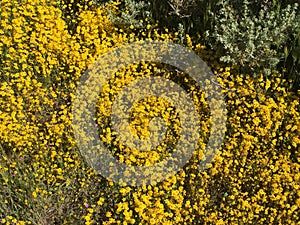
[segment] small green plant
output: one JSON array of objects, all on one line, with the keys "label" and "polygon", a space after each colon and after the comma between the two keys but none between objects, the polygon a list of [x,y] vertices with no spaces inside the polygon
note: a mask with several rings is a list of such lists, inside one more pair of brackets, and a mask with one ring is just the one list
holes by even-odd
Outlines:
[{"label": "small green plant", "polygon": [[150,18],[150,12],[148,11],[150,2],[144,1],[124,0],[119,7],[120,13],[119,15],[115,15],[114,13],[109,12],[110,17],[112,21],[116,26],[123,27],[128,27],[132,25],[137,28],[141,28],[144,27],[143,19],[146,18]]},{"label": "small green plant", "polygon": [[219,59],[224,62],[236,65],[244,72],[251,72],[254,76],[262,72],[266,75],[270,75],[272,72],[276,71],[278,63],[285,58],[285,54],[283,50],[284,46],[299,27],[299,21],[297,20],[298,12],[298,5],[296,2],[293,6],[289,5],[282,9],[279,4],[272,3],[268,1],[264,1],[260,6],[245,0],[239,5],[233,1],[221,0],[218,3],[220,10],[210,14],[215,16],[215,27],[213,31],[206,31],[206,37],[210,39],[211,47],[217,51],[221,51],[223,56]]}]

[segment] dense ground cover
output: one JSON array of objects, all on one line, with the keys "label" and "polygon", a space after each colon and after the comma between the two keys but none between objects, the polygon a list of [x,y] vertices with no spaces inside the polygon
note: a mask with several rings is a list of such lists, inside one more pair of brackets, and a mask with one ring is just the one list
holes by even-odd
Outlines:
[{"label": "dense ground cover", "polygon": [[[5,224],[198,224],[297,224],[299,220],[300,190],[299,152],[300,142],[300,116],[299,93],[290,89],[292,81],[275,71],[267,76],[256,71],[256,76],[242,72],[237,66],[229,66],[220,61],[221,53],[217,54],[204,46],[201,38],[162,28],[149,20],[138,18],[143,27],[135,24],[122,27],[113,19],[120,15],[118,2],[106,4],[100,2],[70,3],[56,1],[36,0],[26,2],[1,0],[0,43],[0,148],[1,152],[0,161],[0,223]],[[207,62],[216,75],[226,97],[228,116],[226,136],[221,149],[206,170],[199,170],[198,165],[202,159],[210,128],[210,113],[204,94],[186,75],[154,63],[143,63],[127,67],[117,73],[100,96],[97,122],[102,139],[119,159],[129,164],[150,164],[169,154],[164,147],[144,155],[126,148],[114,140],[114,135],[105,119],[110,113],[110,108],[115,95],[127,84],[134,79],[160,73],[185,87],[194,100],[200,115],[202,132],[199,142],[200,149],[180,172],[158,184],[139,187],[121,186],[102,177],[88,165],[81,155],[73,135],[71,106],[79,79],[90,64],[103,54],[123,44],[145,39],[168,41],[185,45]],[[149,135],[146,128],[149,122],[145,117],[149,112],[152,116],[160,116],[170,124],[177,124],[178,117],[167,110],[171,105],[156,98],[148,98],[135,107],[136,116],[132,123],[132,132],[141,137]]]}]

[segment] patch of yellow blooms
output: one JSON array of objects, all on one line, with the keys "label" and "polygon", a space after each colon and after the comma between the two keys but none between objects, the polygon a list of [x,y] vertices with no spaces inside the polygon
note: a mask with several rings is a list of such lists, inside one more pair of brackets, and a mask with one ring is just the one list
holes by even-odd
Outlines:
[{"label": "patch of yellow blooms", "polygon": [[299,95],[285,91],[287,83],[277,73],[270,79],[235,73],[234,68],[222,67],[214,55],[187,35],[185,44],[211,65],[226,96],[228,115],[228,125],[224,144],[207,170],[199,171],[197,166],[203,157],[202,151],[209,136],[210,117],[208,104],[202,91],[183,74],[167,71],[160,65],[153,63],[131,65],[117,72],[99,96],[97,117],[96,122],[102,139],[119,160],[129,164],[150,165],[168,156],[172,150],[167,144],[175,143],[180,133],[180,121],[171,103],[155,97],[146,99],[135,104],[132,111],[131,132],[142,139],[150,136],[148,129],[150,118],[160,116],[175,133],[169,132],[166,137],[167,141],[152,151],[142,153],[135,149],[129,149],[116,140],[107,120],[114,98],[122,88],[137,78],[158,74],[182,84],[188,91],[195,103],[201,119],[202,139],[198,141],[200,147],[186,166],[174,176],[158,184],[139,187],[123,187],[103,178],[87,165],[77,149],[72,130],[71,104],[79,79],[86,69],[98,56],[126,43],[142,40],[161,40],[179,43],[178,33],[161,31],[150,24],[140,31],[131,26],[128,30],[117,29],[110,20],[106,8],[117,14],[119,1],[99,8],[90,3],[90,8],[79,7],[76,28],[70,33],[62,10],[68,6],[58,1],[36,0],[29,1],[1,0],[0,43],[0,187],[0,223],[5,224],[160,224],[297,224],[299,220],[300,190],[299,152],[300,142],[300,116]]}]

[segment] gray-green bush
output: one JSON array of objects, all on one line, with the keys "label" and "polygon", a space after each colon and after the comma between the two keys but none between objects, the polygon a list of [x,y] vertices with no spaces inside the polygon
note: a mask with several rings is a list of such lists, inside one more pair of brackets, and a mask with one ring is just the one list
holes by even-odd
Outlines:
[{"label": "gray-green bush", "polygon": [[215,18],[215,26],[213,30],[206,32],[206,37],[212,40],[210,42],[211,47],[217,51],[221,51],[223,55],[220,59],[225,62],[237,65],[244,71],[249,72],[255,75],[262,72],[267,76],[277,69],[277,66],[281,60],[284,60],[288,53],[284,51],[286,44],[296,32],[299,27],[299,23],[298,4],[288,5],[283,9],[276,4],[272,4],[267,1],[260,5],[255,6],[247,0],[243,0],[242,4],[236,5],[227,0],[220,0],[218,3],[221,9],[217,12],[210,12]]}]

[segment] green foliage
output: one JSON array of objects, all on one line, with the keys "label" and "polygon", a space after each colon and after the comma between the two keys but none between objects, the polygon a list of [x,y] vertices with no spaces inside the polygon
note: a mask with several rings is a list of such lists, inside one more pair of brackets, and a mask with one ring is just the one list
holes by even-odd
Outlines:
[{"label": "green foliage", "polygon": [[216,10],[216,0],[169,0],[171,1],[163,0],[152,0],[150,7],[151,14],[153,19],[159,21],[160,25],[168,27],[170,29],[178,29],[179,25],[183,27],[186,33],[192,34],[196,34],[198,33],[203,34],[205,30],[213,28],[213,24],[214,18],[208,12]]},{"label": "green foliage", "polygon": [[109,13],[111,19],[114,23],[116,26],[123,27],[127,27],[131,25],[135,26],[136,28],[140,28],[144,27],[144,23],[143,23],[142,19],[151,17],[150,16],[149,8],[149,4],[151,3],[144,1],[124,0],[126,1],[122,1],[121,6],[120,4],[119,9],[121,13],[118,15],[112,14],[114,13]]},{"label": "green foliage", "polygon": [[210,40],[211,47],[216,50],[222,52],[221,62],[222,61],[236,65],[243,71],[250,72],[255,75],[262,72],[266,75],[270,75],[274,71],[276,71],[278,63],[282,60],[284,60],[287,53],[284,52],[284,47],[288,42],[299,27],[299,22],[298,3],[292,6],[288,5],[283,9],[275,1],[271,2],[267,1],[262,2],[260,6],[245,0],[239,4],[233,4],[237,1],[219,0],[220,11],[210,13],[215,17],[215,27],[213,31],[207,31],[206,35]]},{"label": "green foliage", "polygon": [[[286,68],[285,77],[292,80],[292,90],[295,91],[300,90],[300,29],[298,26],[298,30],[292,36],[290,41],[284,45],[284,60],[279,64],[279,68],[280,67]],[[298,25],[300,22],[300,17],[298,20]]]}]

